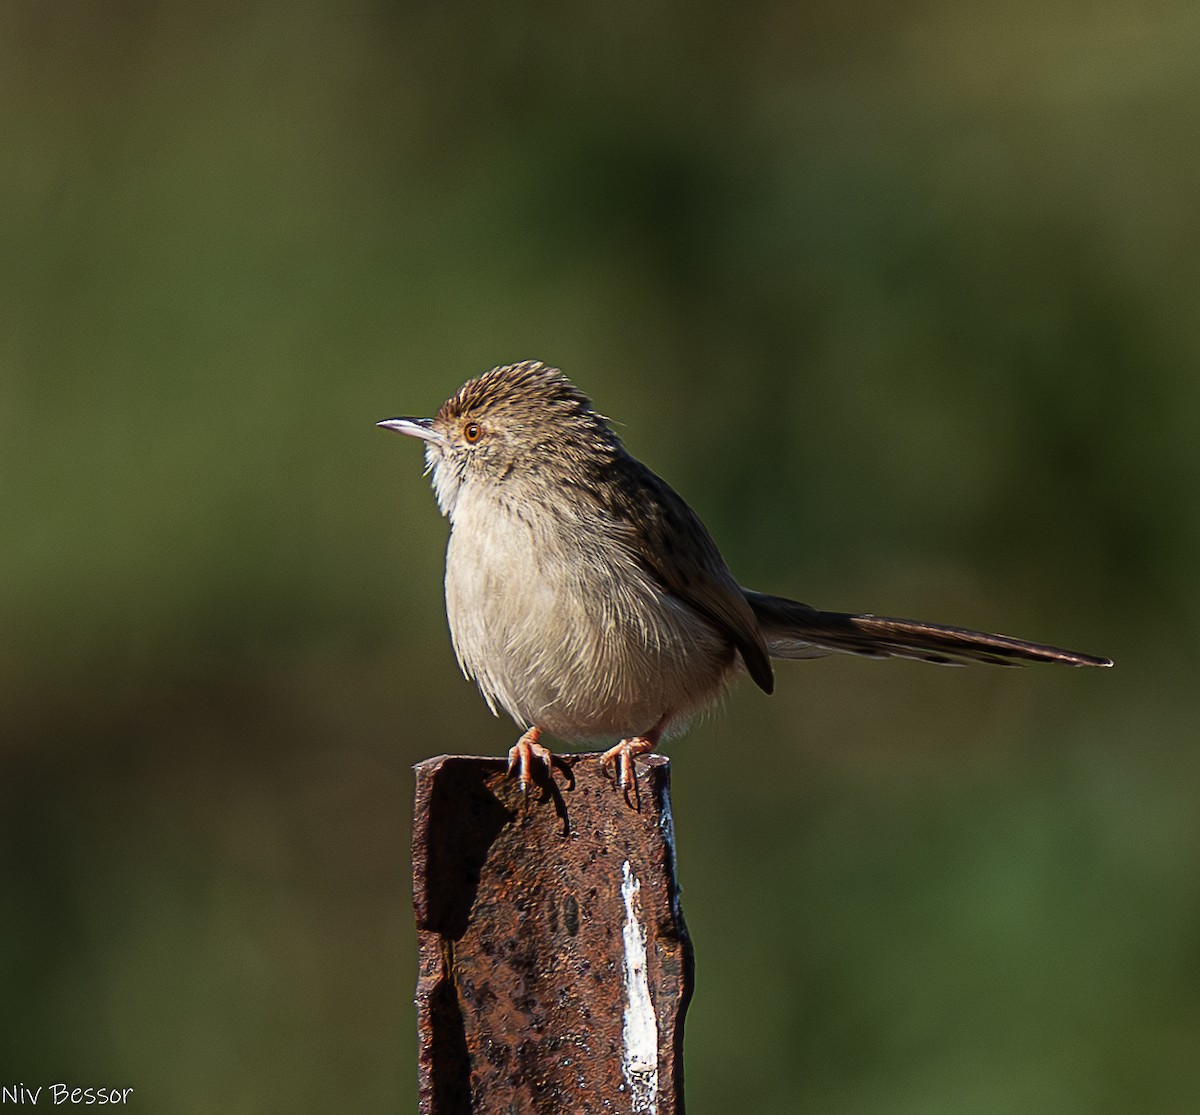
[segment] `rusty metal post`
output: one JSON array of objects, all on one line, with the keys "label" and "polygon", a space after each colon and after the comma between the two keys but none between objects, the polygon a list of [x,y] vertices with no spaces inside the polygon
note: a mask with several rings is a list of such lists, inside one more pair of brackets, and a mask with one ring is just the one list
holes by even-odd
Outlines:
[{"label": "rusty metal post", "polygon": [[669,761],[656,755],[639,761],[641,810],[630,809],[595,755],[556,756],[555,782],[532,790],[527,804],[500,760],[446,755],[418,764],[413,849],[414,897],[419,943],[418,1011],[420,1111],[423,1115],[593,1113],[676,1115],[683,1112],[682,1049],[684,1016],[692,989],[694,961],[679,901],[669,791]]}]

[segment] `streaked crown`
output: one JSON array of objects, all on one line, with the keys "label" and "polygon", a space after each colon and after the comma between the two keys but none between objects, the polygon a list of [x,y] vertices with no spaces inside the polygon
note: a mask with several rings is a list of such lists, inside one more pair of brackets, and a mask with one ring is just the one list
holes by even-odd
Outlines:
[{"label": "streaked crown", "polygon": [[549,423],[584,430],[608,429],[607,420],[595,411],[591,402],[560,370],[534,359],[517,363],[498,366],[467,382],[439,410],[433,422],[444,428],[453,428],[466,419],[487,419],[497,427],[512,431]]}]

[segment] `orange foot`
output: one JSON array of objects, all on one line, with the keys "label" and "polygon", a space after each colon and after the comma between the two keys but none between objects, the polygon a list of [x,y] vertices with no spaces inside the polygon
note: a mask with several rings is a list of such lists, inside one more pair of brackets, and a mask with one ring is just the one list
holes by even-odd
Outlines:
[{"label": "orange foot", "polygon": [[[652,752],[657,745],[659,732],[655,731],[645,735],[624,739],[603,754],[601,760],[603,768],[612,765],[627,802],[640,812],[640,801],[635,760],[637,756]],[[629,798],[632,789],[632,800]]]},{"label": "orange foot", "polygon": [[508,775],[517,774],[521,791],[526,794],[532,781],[531,772],[534,759],[544,764],[548,777],[552,771],[552,756],[550,751],[538,742],[542,733],[539,727],[534,726],[528,729],[509,751]]}]

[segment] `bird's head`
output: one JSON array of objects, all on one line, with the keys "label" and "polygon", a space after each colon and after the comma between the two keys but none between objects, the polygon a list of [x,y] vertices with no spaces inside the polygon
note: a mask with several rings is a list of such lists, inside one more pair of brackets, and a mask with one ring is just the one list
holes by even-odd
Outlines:
[{"label": "bird's head", "polygon": [[620,443],[603,416],[594,410],[589,399],[557,369],[536,361],[527,361],[493,368],[463,385],[431,418],[401,417],[380,421],[377,426],[424,440],[427,465],[442,513],[452,518],[460,496],[471,486],[484,483],[496,491],[502,485],[515,486],[541,480],[552,484],[620,451]]}]

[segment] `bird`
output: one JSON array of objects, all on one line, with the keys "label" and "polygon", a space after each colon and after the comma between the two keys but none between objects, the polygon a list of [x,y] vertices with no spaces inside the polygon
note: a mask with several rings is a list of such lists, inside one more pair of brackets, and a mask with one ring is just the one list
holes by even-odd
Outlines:
[{"label": "bird", "polygon": [[421,440],[438,507],[451,524],[445,561],[445,602],[452,643],[461,670],[477,685],[493,714],[507,713],[523,732],[508,753],[508,772],[526,793],[539,763],[549,776],[553,757],[542,736],[577,744],[613,743],[601,757],[630,803],[637,805],[637,759],[681,731],[744,673],[767,695],[774,690],[772,659],[805,659],[840,652],[872,658],[908,658],[937,664],[1053,662],[1078,667],[1111,667],[1110,659],[1003,635],[908,619],[825,610],[739,585],[701,519],[672,487],[628,452],[609,421],[560,370],[535,359],[495,367],[466,382],[432,417],[393,417],[376,425]]}]

